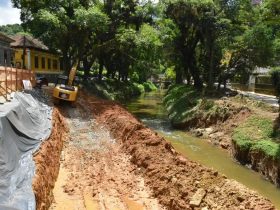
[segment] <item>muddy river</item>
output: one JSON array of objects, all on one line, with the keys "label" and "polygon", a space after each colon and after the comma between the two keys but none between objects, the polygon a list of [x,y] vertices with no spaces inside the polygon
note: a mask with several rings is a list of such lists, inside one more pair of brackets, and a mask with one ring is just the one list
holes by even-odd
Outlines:
[{"label": "muddy river", "polygon": [[177,151],[189,158],[202,164],[218,171],[230,178],[235,179],[249,188],[255,190],[265,197],[269,198],[278,209],[280,209],[280,189],[275,187],[274,185],[264,179],[257,173],[235,162],[227,153],[227,152],[208,143],[207,140],[196,138],[185,132],[172,129],[168,121],[166,113],[161,103],[164,92],[156,91],[158,92],[147,93],[136,99],[126,104],[127,109],[141,120],[145,124],[156,131],[167,140],[170,141]]}]

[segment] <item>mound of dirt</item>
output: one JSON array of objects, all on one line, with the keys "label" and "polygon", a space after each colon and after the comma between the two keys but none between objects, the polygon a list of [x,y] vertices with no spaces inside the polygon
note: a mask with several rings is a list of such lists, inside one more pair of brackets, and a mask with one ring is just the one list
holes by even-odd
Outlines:
[{"label": "mound of dirt", "polygon": [[35,175],[33,179],[33,190],[35,194],[36,202],[36,210],[47,210],[51,204],[53,200],[53,196],[52,191],[53,188],[58,175],[60,163],[60,156],[63,146],[63,142],[66,137],[66,133],[67,129],[65,125],[64,120],[57,109],[54,109],[52,119],[53,123],[51,136],[41,144],[40,149],[34,155],[34,159],[36,166],[36,171]]},{"label": "mound of dirt", "polygon": [[122,148],[131,156],[131,161],[138,167],[137,170],[144,177],[146,184],[152,189],[154,197],[158,198],[159,202],[168,208],[173,210],[186,209],[266,209],[275,209],[270,201],[260,196],[255,192],[232,180],[228,179],[217,172],[203,166],[184,157],[175,151],[171,144],[136,119],[126,110],[116,103],[97,99],[90,96],[83,96],[87,103],[91,108],[95,118],[100,123],[105,124],[107,128],[122,146]]}]

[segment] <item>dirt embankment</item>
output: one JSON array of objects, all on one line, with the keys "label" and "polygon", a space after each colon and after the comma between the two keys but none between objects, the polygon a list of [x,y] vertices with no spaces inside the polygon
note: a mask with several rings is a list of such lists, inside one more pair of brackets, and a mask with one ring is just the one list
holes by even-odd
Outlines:
[{"label": "dirt embankment", "polygon": [[146,183],[152,190],[155,197],[159,199],[159,202],[168,208],[173,210],[190,209],[248,209],[275,209],[271,203],[266,199],[260,196],[255,192],[248,189],[242,185],[221,175],[217,172],[203,166],[184,157],[177,153],[171,145],[162,138],[141,123],[123,108],[119,105],[111,102],[94,99],[87,96],[87,104],[91,105],[92,110],[97,121],[106,125],[116,139],[121,143],[124,150],[132,156],[131,160],[137,167],[137,171],[142,174]]},{"label": "dirt embankment", "polygon": [[[219,106],[228,107],[229,112],[228,118],[224,121],[219,121],[219,120],[214,123],[209,125],[205,124],[198,124],[197,128],[190,130],[193,134],[199,137],[205,138],[211,143],[229,151],[234,158],[242,164],[250,166],[254,170],[260,173],[264,177],[269,180],[277,186],[280,186],[280,160],[266,154],[262,151],[257,149],[244,149],[243,147],[233,140],[233,134],[235,129],[247,120],[248,120],[250,116],[262,116],[274,119],[276,116],[275,110],[267,105],[262,105],[266,107],[256,107],[255,101],[246,98],[241,101],[235,100],[230,98],[226,100],[220,100],[216,102],[219,103]],[[259,132],[257,127],[256,130],[252,135]]]},{"label": "dirt embankment", "polygon": [[280,160],[267,155],[263,151],[259,150],[252,150],[248,149],[245,150],[239,146],[236,142],[232,142],[232,149],[233,157],[243,164],[251,165],[249,166],[254,170],[258,172],[264,177],[269,180],[277,186],[279,187],[280,185]]},{"label": "dirt embankment", "polygon": [[67,128],[66,128],[64,120],[57,109],[54,109],[52,119],[53,122],[52,127],[52,132],[50,137],[42,143],[39,150],[34,154],[34,159],[36,166],[36,171],[35,175],[33,179],[33,190],[35,194],[36,202],[36,210],[48,210],[53,200],[53,196],[52,191],[54,187],[58,174],[59,170],[60,155],[63,147],[63,142],[66,137],[66,132]]},{"label": "dirt embankment", "polygon": [[244,121],[250,116],[252,115],[252,111],[247,107],[241,104],[233,103],[228,99],[223,99],[215,102],[222,109],[220,110],[225,110],[225,115],[222,117],[218,115],[217,116],[213,115],[208,119],[200,119],[198,124],[194,124],[193,128],[189,131],[198,137],[207,138],[209,142],[224,149],[231,151],[232,147],[232,139],[231,137],[234,130],[238,125]]}]

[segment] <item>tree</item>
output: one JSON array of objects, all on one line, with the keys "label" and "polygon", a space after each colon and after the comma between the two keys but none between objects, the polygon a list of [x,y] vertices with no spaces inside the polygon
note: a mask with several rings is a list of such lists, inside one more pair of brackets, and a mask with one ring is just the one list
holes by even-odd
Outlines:
[{"label": "tree", "polygon": [[[175,1],[167,2],[166,5],[165,15],[169,18],[172,19],[177,26],[180,32],[177,38],[175,47],[181,55],[183,68],[182,68],[185,73],[189,72],[192,76],[194,81],[194,86],[198,89],[202,89],[203,85],[203,82],[201,78],[201,73],[197,65],[196,53],[196,49],[201,37],[200,36],[200,21],[207,10],[213,6],[213,2],[205,0],[201,1],[191,0],[193,1],[181,0],[177,0]],[[181,74],[180,68],[177,67],[177,74]]]},{"label": "tree", "polygon": [[12,0],[14,6],[21,9],[21,19],[25,27],[28,27],[33,34],[41,39],[52,49],[61,51],[63,56],[63,68],[65,72],[68,72],[76,61],[80,59],[85,50],[85,45],[90,38],[95,35],[96,30],[99,31],[105,29],[108,23],[108,18],[102,11],[102,6],[90,0],[86,1],[82,0],[52,1],[21,0]]},{"label": "tree", "polygon": [[23,28],[20,24],[7,24],[9,25],[4,25],[0,26],[0,32],[2,32],[8,35],[15,35],[19,33],[24,33],[24,29]]},{"label": "tree", "polygon": [[278,98],[279,112],[279,117],[278,117],[280,120],[280,67],[276,67],[272,69],[270,73],[271,73],[271,75],[272,83],[275,89],[275,93],[277,98]]}]

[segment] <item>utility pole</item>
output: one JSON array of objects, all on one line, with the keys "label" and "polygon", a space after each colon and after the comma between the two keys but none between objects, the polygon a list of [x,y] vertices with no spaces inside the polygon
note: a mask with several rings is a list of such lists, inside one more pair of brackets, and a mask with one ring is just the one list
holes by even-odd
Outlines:
[{"label": "utility pole", "polygon": [[23,53],[22,57],[23,63],[22,61],[23,65],[22,64],[24,70],[25,69],[26,69],[25,63],[25,59],[26,47],[26,38],[24,34],[23,39]]}]

